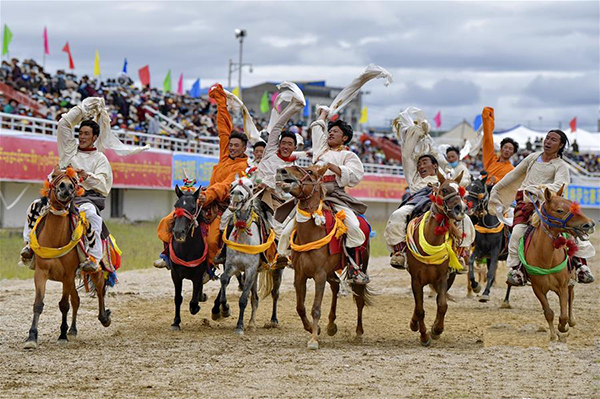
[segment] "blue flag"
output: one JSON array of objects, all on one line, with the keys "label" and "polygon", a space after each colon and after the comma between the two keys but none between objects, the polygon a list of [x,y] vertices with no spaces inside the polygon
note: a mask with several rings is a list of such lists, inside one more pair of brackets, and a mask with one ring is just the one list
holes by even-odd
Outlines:
[{"label": "blue flag", "polygon": [[308,98],[305,98],[306,104],[303,110],[303,117],[309,117],[310,115],[310,109],[309,102]]},{"label": "blue flag", "polygon": [[482,124],[482,118],[481,114],[478,114],[475,118],[473,123],[473,127],[476,132]]},{"label": "blue flag", "polygon": [[190,91],[189,90],[189,95],[194,98],[199,98],[201,90],[200,89],[200,79],[198,78],[194,83]]},{"label": "blue flag", "polygon": [[127,58],[125,58],[122,72],[125,74],[127,74],[127,67],[128,63]]}]

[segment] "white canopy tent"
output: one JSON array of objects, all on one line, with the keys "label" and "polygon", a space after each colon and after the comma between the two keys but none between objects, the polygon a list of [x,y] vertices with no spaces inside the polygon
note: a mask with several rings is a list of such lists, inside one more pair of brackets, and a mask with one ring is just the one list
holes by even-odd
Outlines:
[{"label": "white canopy tent", "polygon": [[[533,144],[537,138],[544,139],[547,133],[530,129],[522,125],[518,125],[509,130],[494,132],[494,142],[498,145],[504,138],[509,137],[516,141],[521,148],[525,148],[526,143],[529,139]],[[600,133],[594,133],[586,131],[582,129],[577,129],[575,132],[565,131],[572,145],[574,140],[577,140],[580,152],[600,152]]]}]

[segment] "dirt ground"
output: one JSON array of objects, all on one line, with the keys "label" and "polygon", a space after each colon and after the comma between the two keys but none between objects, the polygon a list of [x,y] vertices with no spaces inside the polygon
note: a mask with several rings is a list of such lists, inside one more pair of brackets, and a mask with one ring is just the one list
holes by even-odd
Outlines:
[{"label": "dirt ground", "polygon": [[[338,334],[332,337],[321,335],[321,347],[317,352],[305,349],[310,335],[304,331],[296,311],[291,269],[285,271],[282,297],[279,308],[280,328],[267,330],[261,327],[270,317],[271,299],[262,300],[258,315],[258,328],[240,337],[233,333],[237,315],[238,288],[232,284],[229,293],[233,317],[217,322],[210,320],[210,310],[218,285],[213,281],[206,286],[209,299],[197,316],[190,315],[187,308],[192,284],[185,282],[182,331],[170,331],[173,314],[173,291],[169,273],[163,270],[149,269],[120,273],[120,283],[109,294],[107,301],[112,313],[112,325],[104,329],[97,320],[97,299],[83,296],[78,321],[79,337],[65,345],[58,344],[60,313],[58,306],[60,287],[57,283],[49,283],[39,331],[39,348],[31,352],[22,349],[32,317],[33,280],[0,280],[0,397],[190,397],[321,397],[532,398],[600,397],[600,338],[599,283],[576,286],[575,313],[578,323],[570,332],[567,343],[549,343],[546,323],[541,308],[530,287],[513,290],[512,309],[499,309],[505,286],[503,282],[493,288],[490,303],[481,303],[475,298],[466,298],[466,276],[459,276],[450,292],[457,300],[449,304],[444,335],[428,348],[422,347],[408,326],[413,308],[408,272],[389,268],[386,258],[376,258],[371,265],[372,287],[377,294],[373,306],[365,310],[365,336],[361,343],[354,338],[356,309],[350,297],[341,298],[338,307]],[[429,327],[434,319],[435,298],[426,298],[426,322]],[[552,293],[552,307],[558,313],[558,301]],[[330,299],[327,295],[323,312],[326,318]],[[597,259],[593,267],[596,276],[600,277]],[[505,271],[502,267],[498,280],[503,281]],[[309,310],[313,290],[309,290]]]}]

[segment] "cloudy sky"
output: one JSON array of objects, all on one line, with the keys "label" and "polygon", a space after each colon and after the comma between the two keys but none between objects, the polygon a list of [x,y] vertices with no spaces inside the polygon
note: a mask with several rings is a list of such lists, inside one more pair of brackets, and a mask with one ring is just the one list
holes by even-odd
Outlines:
[{"label": "cloudy sky", "polygon": [[172,70],[174,85],[180,73],[184,74],[187,89],[198,76],[204,88],[218,81],[226,84],[228,59],[237,58],[238,44],[234,36],[234,28],[246,28],[248,35],[244,44],[244,61],[253,63],[253,73],[244,70],[243,86],[267,81],[296,80],[325,80],[331,86],[345,86],[370,63],[381,65],[393,74],[395,83],[386,88],[379,82],[371,82],[364,88],[371,93],[363,98],[369,110],[369,125],[384,126],[403,108],[412,105],[425,109],[431,119],[438,110],[442,113],[442,128],[450,128],[463,119],[470,121],[485,105],[496,108],[497,128],[508,128],[521,123],[536,129],[565,128],[575,115],[581,128],[597,131],[600,99],[600,2],[504,2],[500,1],[482,2],[208,2],[173,1],[169,2],[102,2],[4,1],[0,3],[2,24],[7,23],[14,35],[10,50],[11,56],[42,59],[42,34],[44,26],[48,28],[51,53],[45,64],[51,71],[68,66],[66,54],[61,52],[62,46],[69,41],[78,74],[92,74],[95,51],[100,50],[102,77],[114,77],[121,70],[124,58],[128,57],[130,74],[137,78],[137,68],[150,64],[153,85],[160,86],[168,69]]}]

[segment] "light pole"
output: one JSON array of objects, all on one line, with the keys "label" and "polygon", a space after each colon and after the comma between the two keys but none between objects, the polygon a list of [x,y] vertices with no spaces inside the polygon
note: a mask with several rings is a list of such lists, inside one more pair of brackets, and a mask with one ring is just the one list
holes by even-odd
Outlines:
[{"label": "light pole", "polygon": [[242,54],[243,56],[243,40],[247,35],[246,30],[240,29],[235,29],[235,37],[239,40],[240,44],[239,51],[239,62],[235,63],[232,59],[229,59],[228,72],[228,88],[231,89],[231,78],[233,72],[238,71],[238,85],[240,93],[240,98],[242,93],[241,85],[241,81],[242,69],[245,65],[249,67],[249,72],[253,73],[252,64],[248,63],[243,63]]}]

